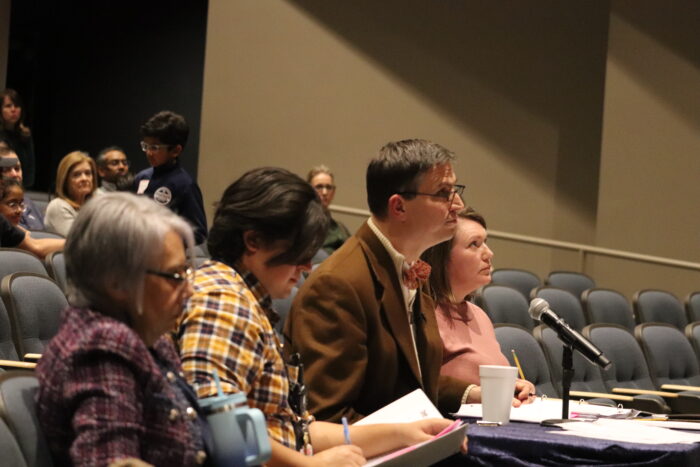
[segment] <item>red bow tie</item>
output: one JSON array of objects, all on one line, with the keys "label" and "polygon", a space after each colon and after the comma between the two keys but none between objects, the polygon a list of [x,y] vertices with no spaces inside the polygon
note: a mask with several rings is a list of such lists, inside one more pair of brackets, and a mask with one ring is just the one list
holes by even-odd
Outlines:
[{"label": "red bow tie", "polygon": [[431,266],[427,263],[421,260],[415,260],[408,268],[404,268],[403,273],[403,279],[404,285],[410,289],[417,289],[420,285],[421,282],[425,282],[429,277],[431,270]]}]

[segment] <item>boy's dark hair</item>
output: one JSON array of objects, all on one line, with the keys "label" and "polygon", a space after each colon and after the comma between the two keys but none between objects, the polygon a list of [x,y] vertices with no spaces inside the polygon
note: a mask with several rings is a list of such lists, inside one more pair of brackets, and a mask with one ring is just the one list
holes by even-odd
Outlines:
[{"label": "boy's dark hair", "polygon": [[329,226],[328,218],[314,189],[300,177],[284,169],[269,167],[264,167],[249,171],[229,186],[225,191],[217,207],[212,227],[209,233],[207,245],[212,258],[223,262],[231,266],[242,257],[245,250],[243,235],[245,231],[253,231],[260,235],[262,241],[266,246],[280,240],[288,242],[288,248],[280,254],[267,261],[269,265],[308,263],[322,245]]},{"label": "boy's dark hair", "polygon": [[140,133],[141,137],[152,137],[156,138],[164,144],[185,146],[189,135],[189,127],[184,117],[171,111],[161,111],[149,118],[140,128]]},{"label": "boy's dark hair", "polygon": [[[422,175],[436,165],[448,163],[454,159],[454,153],[435,143],[420,139],[411,139],[388,143],[380,149],[378,156],[371,161],[368,167],[366,175],[367,200],[370,212],[380,220],[386,217],[388,200],[393,194],[416,191]],[[405,198],[412,199],[413,195],[405,194]]]}]

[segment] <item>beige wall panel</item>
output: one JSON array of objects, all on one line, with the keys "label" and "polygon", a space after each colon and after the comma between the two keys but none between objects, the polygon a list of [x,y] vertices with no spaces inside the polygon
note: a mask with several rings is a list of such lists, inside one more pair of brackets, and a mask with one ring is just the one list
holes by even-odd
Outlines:
[{"label": "beige wall panel", "polygon": [[[596,208],[598,158],[594,150],[592,163],[585,163],[594,177],[580,177],[585,196],[559,173],[560,162],[582,147],[599,147],[599,138],[585,129],[599,124],[600,109],[588,102],[601,102],[603,57],[601,50],[607,17],[556,5],[536,12],[526,5],[488,6],[473,2],[415,2],[210,1],[200,155],[200,180],[208,206],[219,197],[225,186],[247,169],[266,164],[282,166],[303,175],[311,165],[324,162],[335,170],[338,188],[335,203],[365,209],[364,173],[367,162],[385,141],[418,136],[439,142],[458,153],[456,168],[460,181],[468,185],[466,200],[484,212],[493,228],[549,237],[562,234],[568,240],[590,240],[593,232],[591,217]],[[341,218],[356,227],[360,220]]]},{"label": "beige wall panel", "polygon": [[[671,13],[659,11],[654,2],[617,2],[614,6],[611,22],[607,74],[597,231],[597,245],[689,261],[700,262],[700,149],[700,50],[697,46],[697,27],[700,23],[700,10],[695,2],[675,2]],[[636,290],[648,287],[667,288],[681,297],[691,290],[700,290],[700,272],[684,271],[605,259],[594,260],[593,272],[600,283],[622,290],[630,296]]]}]

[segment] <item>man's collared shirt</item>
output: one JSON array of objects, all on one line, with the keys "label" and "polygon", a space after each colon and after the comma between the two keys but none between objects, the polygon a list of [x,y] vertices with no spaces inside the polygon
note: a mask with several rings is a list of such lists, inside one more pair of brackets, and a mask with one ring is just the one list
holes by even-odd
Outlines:
[{"label": "man's collared shirt", "polygon": [[289,405],[289,380],[287,368],[280,353],[280,344],[271,322],[280,318],[271,308],[271,299],[261,283],[239,263],[233,268],[218,261],[206,261],[196,272],[194,283],[194,293],[189,301],[178,333],[182,364],[186,379],[195,389],[199,398],[217,395],[217,390],[212,376],[215,369],[218,373],[224,393],[244,392],[251,407],[258,408],[265,414],[269,437],[288,447],[295,449],[294,424],[299,420]]},{"label": "man's collared shirt", "polygon": [[401,285],[402,293],[411,331],[412,340],[417,364],[422,378],[422,372],[416,344],[415,325],[411,317],[412,313],[412,308],[417,294],[417,290],[408,288],[403,281],[403,270],[409,266],[405,260],[405,256],[396,250],[389,239],[385,236],[374,222],[371,216],[367,222],[370,228],[387,251],[395,267]]}]

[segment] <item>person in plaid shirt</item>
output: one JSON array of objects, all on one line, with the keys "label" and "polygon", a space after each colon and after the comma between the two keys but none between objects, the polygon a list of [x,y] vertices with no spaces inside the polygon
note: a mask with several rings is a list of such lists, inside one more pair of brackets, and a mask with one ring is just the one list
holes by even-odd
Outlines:
[{"label": "person in plaid shirt", "polygon": [[245,392],[250,406],[260,409],[266,416],[273,449],[270,465],[362,465],[365,461],[363,455],[371,456],[429,439],[449,424],[450,420],[434,419],[407,424],[349,427],[353,445],[344,445],[343,425],[314,421],[305,408],[303,383],[298,366],[286,364],[281,355],[281,345],[272,327],[279,317],[271,308],[271,299],[287,297],[303,272],[310,270],[310,260],[324,240],[328,226],[328,220],[315,190],[298,176],[279,168],[260,168],[248,172],[226,189],[216,211],[214,222],[208,237],[208,249],[213,259],[202,264],[195,275],[194,292],[188,303],[177,334],[185,376],[200,398],[216,395],[213,371],[219,375],[225,393]]}]

